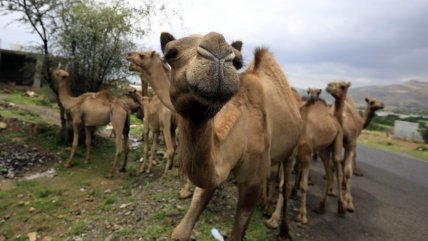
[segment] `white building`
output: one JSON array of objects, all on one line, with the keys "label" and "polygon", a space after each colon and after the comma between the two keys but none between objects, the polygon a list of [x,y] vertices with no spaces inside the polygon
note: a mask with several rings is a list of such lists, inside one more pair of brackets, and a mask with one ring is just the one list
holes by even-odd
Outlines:
[{"label": "white building", "polygon": [[393,136],[408,140],[423,141],[422,137],[418,130],[419,129],[419,125],[418,123],[396,120],[394,123],[394,131]]}]

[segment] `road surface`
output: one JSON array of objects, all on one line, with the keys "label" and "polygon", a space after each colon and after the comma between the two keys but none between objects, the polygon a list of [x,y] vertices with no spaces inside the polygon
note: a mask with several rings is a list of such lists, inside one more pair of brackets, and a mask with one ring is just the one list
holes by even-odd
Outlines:
[{"label": "road surface", "polygon": [[428,240],[428,163],[403,155],[391,153],[359,145],[357,149],[359,165],[364,174],[364,177],[352,176],[352,191],[355,207],[355,213],[347,213],[346,218],[337,217],[337,199],[332,197],[328,199],[325,214],[321,215],[315,213],[311,210],[318,206],[321,194],[324,187],[324,182],[323,178],[324,172],[321,161],[312,162],[311,176],[316,185],[309,187],[308,198],[308,205],[309,223],[302,231],[309,240],[322,241],[331,241],[335,240],[348,241],[376,241],[380,240],[397,241],[421,241]]}]

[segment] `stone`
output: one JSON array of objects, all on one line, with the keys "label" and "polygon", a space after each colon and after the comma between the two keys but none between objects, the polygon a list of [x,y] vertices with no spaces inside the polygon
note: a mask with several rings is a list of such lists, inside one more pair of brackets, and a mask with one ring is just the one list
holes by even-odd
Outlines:
[{"label": "stone", "polygon": [[35,232],[31,232],[27,234],[27,236],[29,240],[30,241],[36,241],[37,237],[37,233]]},{"label": "stone", "polygon": [[4,122],[0,122],[0,129],[6,129],[7,128],[7,124]]}]

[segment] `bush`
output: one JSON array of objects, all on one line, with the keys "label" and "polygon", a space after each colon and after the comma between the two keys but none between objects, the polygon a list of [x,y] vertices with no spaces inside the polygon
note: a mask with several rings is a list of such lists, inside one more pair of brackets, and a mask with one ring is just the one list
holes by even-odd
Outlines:
[{"label": "bush", "polygon": [[428,128],[425,123],[421,122],[419,125],[419,131],[425,143],[428,143]]}]

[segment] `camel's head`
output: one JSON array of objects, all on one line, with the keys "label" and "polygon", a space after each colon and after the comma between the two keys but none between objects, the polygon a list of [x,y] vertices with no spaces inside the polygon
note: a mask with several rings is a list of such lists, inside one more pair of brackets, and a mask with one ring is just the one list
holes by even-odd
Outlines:
[{"label": "camel's head", "polygon": [[347,92],[347,91],[351,85],[351,82],[347,82],[340,80],[338,81],[330,82],[327,86],[326,91],[331,94],[334,98],[346,98]]},{"label": "camel's head", "polygon": [[62,69],[57,68],[55,69],[50,69],[50,74],[51,72],[52,78],[53,78],[59,83],[63,82],[63,81],[67,80],[70,75],[68,72]]},{"label": "camel's head", "polygon": [[320,94],[322,91],[321,89],[313,88],[308,88],[307,93],[309,98],[312,99],[318,99],[320,95]]},{"label": "camel's head", "polygon": [[129,70],[147,74],[150,73],[150,69],[155,62],[156,61],[162,61],[160,56],[159,55],[159,54],[154,51],[144,51],[142,52],[132,52],[128,53],[127,60],[131,62],[130,63]]},{"label": "camel's head", "polygon": [[374,98],[368,97],[366,98],[365,99],[365,100],[367,104],[371,111],[376,111],[384,108],[384,103],[381,101]]},{"label": "camel's head", "polygon": [[240,82],[237,70],[242,67],[242,56],[240,52],[243,42],[237,41],[231,44],[227,43],[222,35],[213,31],[203,36],[199,35],[193,35],[179,39],[175,39],[170,33],[162,33],[160,37],[162,50],[164,54],[165,61],[171,66],[172,72],[171,98],[175,108],[179,111],[185,111],[195,106],[199,106],[201,109],[214,114],[239,90]]}]

